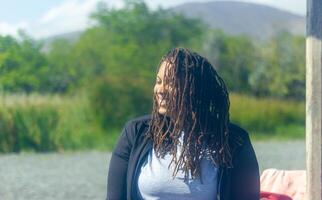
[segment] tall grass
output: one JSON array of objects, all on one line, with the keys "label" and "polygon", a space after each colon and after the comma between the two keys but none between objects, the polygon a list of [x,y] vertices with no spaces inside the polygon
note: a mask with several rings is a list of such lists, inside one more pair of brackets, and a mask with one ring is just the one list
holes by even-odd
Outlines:
[{"label": "tall grass", "polygon": [[240,125],[246,129],[251,133],[253,137],[258,138],[269,138],[271,137],[286,138],[290,139],[295,138],[304,138],[305,116],[305,106],[304,102],[298,102],[289,100],[265,99],[259,99],[243,95],[233,94],[230,95],[231,103],[231,107],[230,111],[231,117],[231,121],[235,122]]},{"label": "tall grass", "polygon": [[[93,110],[88,98],[84,95],[69,96],[47,95],[6,95],[0,96],[0,152],[10,152],[33,151],[41,152],[92,149],[111,150],[115,143],[120,132],[121,127],[111,129],[107,127],[103,127],[99,117]],[[231,121],[236,123],[247,130],[254,139],[283,138],[287,139],[298,138],[304,138],[305,109],[304,104],[305,103],[272,99],[258,99],[236,94],[231,94]]]},{"label": "tall grass", "polygon": [[114,130],[105,131],[97,124],[95,116],[90,107],[87,98],[82,96],[66,97],[55,95],[48,95],[44,96],[38,95],[10,95],[10,96],[0,96],[0,152],[41,151],[39,152],[52,151],[75,150],[96,148],[101,149],[109,149],[105,146],[109,141],[106,132],[110,132],[115,135]]}]

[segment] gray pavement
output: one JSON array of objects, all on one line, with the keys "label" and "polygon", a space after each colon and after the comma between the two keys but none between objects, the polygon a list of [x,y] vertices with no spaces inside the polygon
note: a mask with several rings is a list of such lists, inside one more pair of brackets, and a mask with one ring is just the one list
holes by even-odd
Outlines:
[{"label": "gray pavement", "polygon": [[[108,166],[108,162],[110,158],[110,152],[78,152],[59,154],[61,153],[35,154],[0,154],[0,200],[88,200],[100,200],[104,199],[106,190],[106,182]],[[268,168],[289,169],[305,169],[305,141],[286,141],[280,142],[276,141],[272,142],[257,142],[253,144],[257,155],[261,171]]]}]

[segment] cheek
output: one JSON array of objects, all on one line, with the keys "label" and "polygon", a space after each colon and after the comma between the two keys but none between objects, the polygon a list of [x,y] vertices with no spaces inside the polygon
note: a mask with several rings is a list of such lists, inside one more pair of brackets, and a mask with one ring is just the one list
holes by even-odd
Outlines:
[{"label": "cheek", "polygon": [[156,92],[158,88],[157,84],[155,84],[153,88],[153,91]]},{"label": "cheek", "polygon": [[153,89],[153,99],[154,99],[158,100],[157,93],[158,89],[156,85]]}]

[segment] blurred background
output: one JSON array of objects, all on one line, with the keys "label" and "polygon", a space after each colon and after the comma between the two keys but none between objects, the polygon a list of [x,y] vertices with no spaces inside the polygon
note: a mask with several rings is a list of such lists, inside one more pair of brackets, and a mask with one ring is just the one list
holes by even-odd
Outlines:
[{"label": "blurred background", "polygon": [[272,0],[226,1],[180,0],[174,1],[108,0],[104,1],[92,0],[13,1],[0,1],[0,133],[0,199],[101,199],[105,198],[106,178],[110,153],[125,122],[134,117],[152,112],[152,92],[155,81],[156,69],[162,56],[173,47],[180,46],[189,48],[208,58],[225,81],[230,91],[231,107],[230,111],[231,121],[237,123],[249,132],[256,151],[261,170],[272,167],[286,169],[305,169],[305,12],[306,0]]}]

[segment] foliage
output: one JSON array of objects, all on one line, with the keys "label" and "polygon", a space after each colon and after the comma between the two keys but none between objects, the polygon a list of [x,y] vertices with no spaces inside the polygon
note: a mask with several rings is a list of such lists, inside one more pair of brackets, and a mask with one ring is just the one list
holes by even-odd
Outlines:
[{"label": "foliage", "polygon": [[214,65],[220,75],[222,76],[230,90],[238,92],[251,93],[251,86],[249,83],[249,77],[256,67],[255,61],[258,56],[257,53],[256,48],[252,42],[251,39],[245,36],[230,36],[225,34],[219,30],[209,31],[205,44],[204,48],[205,54]]},{"label": "foliage", "polygon": [[224,34],[222,31],[215,30],[208,33],[206,41],[203,49],[204,53],[214,65],[225,81],[231,91],[242,93],[246,93],[258,97],[266,97],[289,98],[297,100],[304,100],[305,92],[305,38],[301,36],[294,36],[286,32],[281,32],[269,40],[259,43],[255,43],[245,36],[232,36]]},{"label": "foliage", "polygon": [[119,84],[119,77],[107,76],[97,81],[91,94],[91,104],[101,124],[105,129],[109,129],[113,127],[117,128],[122,126],[124,122],[136,116],[144,114],[151,112],[152,108],[152,91],[150,92],[144,91],[144,87],[136,80],[133,81],[131,77],[123,79],[121,84]]},{"label": "foliage", "polygon": [[[281,127],[288,127],[292,125],[305,126],[305,104],[302,102],[291,101],[289,100],[287,101],[267,98],[263,99],[259,99],[243,95],[232,94],[230,95],[231,101],[231,107],[230,112],[231,116],[231,120],[239,124],[246,129],[252,132],[257,133],[259,132],[268,134],[275,133],[281,129]],[[284,134],[288,135],[293,133],[278,133],[280,134]]]},{"label": "foliage", "polygon": [[29,37],[22,35],[22,42],[19,42],[15,39],[9,36],[0,36],[0,89],[3,91],[20,92],[24,92],[29,93],[35,90],[41,90],[40,83],[44,73],[46,69],[47,62],[44,56],[40,51],[40,45]]},{"label": "foliage", "polygon": [[70,42],[63,39],[56,39],[51,43],[50,48],[50,52],[45,55],[48,62],[48,67],[46,71],[46,77],[44,77],[44,81],[43,85],[45,91],[53,93],[65,93],[73,89],[75,85],[77,85],[79,77],[80,77],[80,73],[78,68],[72,66],[75,66],[75,59],[73,59],[73,46]]},{"label": "foliage", "polygon": [[0,103],[2,106],[0,110],[0,152],[10,152],[33,151],[41,152],[52,151],[58,151],[78,149],[103,148],[107,143],[111,143],[107,136],[114,134],[115,130],[104,131],[97,122],[96,116],[91,109],[87,98],[83,96],[72,96],[68,97],[58,96],[48,96],[32,94],[30,95],[19,95],[1,96]]},{"label": "foliage", "polygon": [[246,36],[238,36],[228,35],[219,30],[211,30],[199,20],[182,16],[161,8],[151,11],[142,0],[126,1],[126,6],[120,9],[111,9],[104,3],[99,3],[96,10],[91,16],[94,25],[83,32],[77,42],[70,42],[66,40],[58,39],[51,43],[47,51],[42,51],[43,47],[41,43],[34,40],[21,31],[19,40],[8,36],[0,36],[0,91],[11,92],[76,93],[85,86],[95,84],[95,80],[102,80],[106,76],[115,76],[121,80],[130,75],[140,80],[144,91],[150,91],[155,79],[155,70],[162,55],[174,46],[184,46],[200,52],[210,60],[224,79],[231,91],[240,93],[244,93],[258,97],[273,97],[300,100],[304,100],[305,86],[305,41],[304,37],[292,35],[286,32],[280,32],[274,37],[266,41],[253,41]]},{"label": "foliage", "polygon": [[129,3],[125,8],[118,10],[109,9],[104,4],[100,4],[99,9],[91,16],[97,22],[96,26],[89,29],[82,35],[79,41],[75,46],[75,52],[79,68],[83,69],[84,77],[90,77],[89,82],[85,82],[90,91],[93,108],[100,117],[104,127],[109,127],[118,126],[127,119],[138,114],[149,112],[152,107],[152,88],[155,82],[156,68],[161,58],[168,50],[174,46],[192,46],[196,39],[195,35],[202,36],[202,32],[205,27],[199,20],[187,19],[180,15],[161,9],[154,11],[150,11],[144,3],[141,2]]},{"label": "foliage", "polygon": [[264,45],[264,46],[261,50],[261,58],[258,62],[256,67],[250,76],[250,83],[254,92],[258,97],[263,95],[267,96],[271,96],[283,98],[291,98],[299,100],[304,100],[305,96],[305,37],[293,36],[286,32],[281,32]]},{"label": "foliage", "polygon": [[[97,108],[102,108],[102,114],[110,108],[119,117],[120,121],[114,121],[108,122],[118,126],[112,127],[102,121],[102,115],[97,115],[95,111],[91,109],[93,101],[82,95],[75,96],[41,95],[17,95],[1,96],[0,103],[2,106],[0,110],[0,152],[10,152],[33,151],[41,152],[52,151],[80,150],[85,149],[98,149],[111,150],[125,122],[120,120],[129,116],[135,117],[146,113],[145,103],[149,101],[142,102],[135,111],[130,109],[122,110],[121,106],[133,101],[132,96],[126,94],[128,88],[118,88],[130,99],[115,99],[116,104],[111,105],[104,102],[97,102]],[[304,138],[305,112],[305,107],[303,103],[285,101],[270,99],[261,99],[251,98],[245,95],[231,94],[231,106],[230,113],[232,122],[237,124],[244,128],[250,133],[253,138],[284,138],[293,139],[293,137],[300,138]],[[105,120],[114,120],[106,116]],[[107,102],[114,97],[107,97]],[[132,95],[140,95],[142,94],[137,93]],[[114,81],[112,80],[101,80],[104,81]],[[136,116],[132,113],[139,113]],[[107,90],[103,86],[102,90]]]},{"label": "foliage", "polygon": [[[150,10],[142,0],[126,0],[126,6],[120,9],[110,9],[103,3],[98,4],[97,10],[90,16],[94,25],[86,29],[75,42],[61,39],[54,40],[46,50],[45,45],[21,32],[19,38],[0,36],[0,96],[0,148],[1,152],[19,151],[23,150],[46,151],[88,148],[114,144],[119,128],[129,119],[151,111],[153,85],[155,81],[156,70],[162,56],[173,47],[183,46],[199,52],[210,60],[225,81],[232,95],[231,118],[247,130],[259,135],[269,135],[290,130],[302,134],[304,125],[305,70],[305,38],[281,32],[271,39],[264,41],[255,41],[243,35],[228,35],[219,30],[212,30],[199,20],[185,17],[161,8]],[[43,96],[27,95],[35,92]],[[242,93],[248,95],[235,95]],[[19,92],[18,96],[12,95]]]}]

